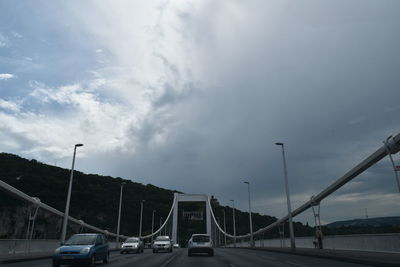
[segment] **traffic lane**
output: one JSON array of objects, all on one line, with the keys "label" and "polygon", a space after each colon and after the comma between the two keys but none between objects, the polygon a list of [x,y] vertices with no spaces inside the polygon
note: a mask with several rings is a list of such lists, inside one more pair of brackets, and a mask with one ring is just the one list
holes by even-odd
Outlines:
[{"label": "traffic lane", "polygon": [[346,262],[320,258],[312,257],[281,253],[272,252],[255,250],[241,249],[222,249],[222,248],[215,251],[224,258],[228,260],[231,267],[261,266],[284,267],[291,267],[295,266],[302,267],[317,267],[321,266],[340,267],[364,267],[370,265],[355,264]]},{"label": "traffic lane", "polygon": [[[318,258],[271,252],[243,249],[227,249],[219,248],[215,249],[214,256],[202,255],[196,255],[189,257],[187,254],[187,249],[176,249],[171,253],[159,253],[153,254],[151,250],[146,249],[143,254],[119,254],[119,252],[111,252],[109,264],[105,264],[101,262],[96,262],[96,266],[101,266],[120,267],[136,265],[143,265],[147,267],[184,267],[182,266],[205,267],[215,266],[218,267],[238,267],[267,266],[278,267],[287,266],[294,267],[292,266],[302,267],[325,266],[340,267],[344,266],[349,267],[359,267],[368,265],[363,265]],[[1,267],[21,267],[25,266],[44,267],[52,266],[52,259],[37,260],[6,264]]]},{"label": "traffic lane", "polygon": [[[190,266],[191,267],[232,267],[227,260],[217,252],[220,250],[214,249],[214,256],[210,256],[206,254],[193,254],[192,256],[188,256],[188,252],[187,249],[180,249],[183,251],[180,253],[164,267],[186,267]],[[250,266],[252,265],[247,265]]]},{"label": "traffic lane", "polygon": [[148,267],[163,267],[170,266],[169,263],[175,259],[175,258],[184,253],[184,249],[174,249],[172,253],[164,252],[157,253],[153,253],[152,250],[145,250],[143,254],[125,255],[127,254],[121,255],[112,260],[108,265],[103,265],[104,267],[108,266],[113,267],[130,267],[134,265],[142,265]]},{"label": "traffic lane", "polygon": [[[144,263],[148,266],[160,266],[166,262],[173,255],[179,252],[176,248],[173,253],[161,253],[153,254],[151,249],[145,249],[144,253],[134,254],[121,254],[117,251],[110,252],[109,263],[105,264],[101,261],[96,261],[96,266],[108,266],[112,267],[117,266],[130,266],[137,263]],[[52,266],[52,259],[44,259],[27,261],[17,262],[13,263],[1,264],[2,267],[24,267],[28,266],[37,267],[47,267]],[[74,266],[72,265],[61,265],[64,266]]]}]

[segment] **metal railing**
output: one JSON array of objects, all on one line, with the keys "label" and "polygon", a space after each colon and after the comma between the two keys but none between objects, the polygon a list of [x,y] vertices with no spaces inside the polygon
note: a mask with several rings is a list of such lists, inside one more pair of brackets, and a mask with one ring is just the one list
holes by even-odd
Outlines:
[{"label": "metal railing", "polygon": [[[308,201],[298,208],[291,212],[292,217],[294,217],[314,206],[317,205],[324,199],[336,191],[344,185],[362,173],[370,167],[388,155],[398,153],[400,150],[400,133],[393,137],[390,137],[385,141],[383,146],[378,149],[372,154],[337,180],[332,184],[315,196],[312,196],[309,201]],[[260,229],[253,233],[253,236],[261,234],[274,228],[286,222],[289,218],[289,214],[266,227]],[[216,219],[213,212],[210,201],[208,201],[208,205],[210,206],[212,217],[216,226],[225,236],[238,239],[249,238],[252,234],[240,235],[235,236],[226,232],[221,228]]]}]

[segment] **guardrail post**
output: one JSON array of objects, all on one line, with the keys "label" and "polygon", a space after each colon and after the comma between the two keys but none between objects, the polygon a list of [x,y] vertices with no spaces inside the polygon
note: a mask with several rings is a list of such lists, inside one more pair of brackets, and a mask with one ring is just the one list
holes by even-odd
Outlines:
[{"label": "guardrail post", "polygon": [[28,225],[26,237],[26,245],[25,252],[26,254],[30,253],[30,245],[33,235],[35,221],[37,213],[37,212],[39,208],[40,199],[35,197],[33,197],[31,198],[35,201],[34,202],[33,204],[29,206],[28,211],[29,212]]},{"label": "guardrail post", "polygon": [[397,184],[399,192],[400,192],[400,183],[398,175],[398,171],[400,171],[400,166],[396,166],[393,159],[390,148],[388,143],[389,139],[393,136],[390,136],[383,142],[384,144],[389,157],[391,163],[394,171],[395,177]]},{"label": "guardrail post", "polygon": [[314,217],[315,223],[315,236],[316,240],[314,242],[314,246],[317,247],[317,244],[319,249],[323,249],[323,236],[320,218],[320,202],[315,202],[314,200],[314,196],[312,196],[310,201]]},{"label": "guardrail post", "polygon": [[284,228],[284,221],[283,223],[278,225],[279,234],[280,238],[280,245],[282,249],[285,245]]}]

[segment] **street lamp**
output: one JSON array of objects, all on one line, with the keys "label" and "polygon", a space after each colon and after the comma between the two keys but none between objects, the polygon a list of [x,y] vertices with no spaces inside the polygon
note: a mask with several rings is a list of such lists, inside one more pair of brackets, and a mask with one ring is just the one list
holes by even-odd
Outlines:
[{"label": "street lamp", "polygon": [[287,170],[285,155],[284,147],[284,143],[274,143],[277,145],[282,147],[283,164],[284,172],[285,185],[287,200],[287,205],[289,220],[289,225],[291,244],[291,250],[293,251],[296,249],[295,242],[293,225],[292,218],[291,205],[290,200],[290,196],[288,183]]},{"label": "street lamp", "polygon": [[235,217],[235,211],[234,200],[229,200],[232,202],[233,206],[233,225],[234,241],[234,247],[236,247],[236,232]]},{"label": "street lamp", "polygon": [[250,191],[250,183],[247,181],[242,182],[248,185],[248,193],[249,209],[249,214],[250,230],[250,246],[253,247],[254,247],[253,233],[252,222],[252,215],[251,208]]},{"label": "street lamp", "polygon": [[[161,229],[162,223],[163,219],[164,218],[160,217],[159,224],[159,228]],[[164,234],[162,232],[162,230],[160,230],[160,231],[159,234],[160,232],[159,236],[160,235]]]},{"label": "street lamp", "polygon": [[[221,233],[217,227],[215,227],[217,235],[216,240],[218,244],[218,247],[222,246],[221,245],[221,239],[220,237]],[[220,225],[220,219],[221,218],[217,217],[217,224]]]},{"label": "street lamp", "polygon": [[151,242],[153,242],[153,238],[154,226],[154,215],[156,212],[156,210],[153,210],[152,213],[152,228],[151,232],[152,234],[151,238]]},{"label": "street lamp", "polygon": [[69,210],[71,194],[73,178],[74,167],[75,161],[76,152],[76,148],[79,147],[83,146],[83,144],[75,144],[74,149],[73,159],[72,164],[70,176],[68,191],[67,198],[66,206],[64,214],[62,231],[61,238],[61,243],[64,243],[65,241],[67,229],[68,220],[69,214]]},{"label": "street lamp", "polygon": [[121,212],[122,202],[123,186],[127,183],[123,182],[121,183],[120,192],[119,209],[118,216],[117,233],[116,243],[116,247],[119,248],[119,242],[120,226],[120,222]]},{"label": "street lamp", "polygon": [[143,208],[143,204],[145,201],[146,200],[142,200],[141,202],[141,206],[140,221],[139,236],[140,239],[142,235],[141,236],[142,230],[142,220]]},{"label": "street lamp", "polygon": [[[226,234],[226,221],[225,208],[223,210],[224,227],[224,231]],[[226,248],[227,241],[226,236],[226,235],[225,233],[224,236],[224,247]]]}]

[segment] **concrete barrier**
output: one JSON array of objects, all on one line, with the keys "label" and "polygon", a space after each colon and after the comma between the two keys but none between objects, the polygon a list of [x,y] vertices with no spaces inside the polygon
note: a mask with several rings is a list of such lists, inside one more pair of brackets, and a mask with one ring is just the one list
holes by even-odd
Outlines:
[{"label": "concrete barrier", "polygon": [[[11,256],[16,255],[14,256],[22,255],[47,254],[51,255],[56,248],[60,246],[60,240],[31,240],[31,241],[23,239],[0,239],[0,257]],[[110,249],[114,249],[116,246],[115,242],[109,242]]]},{"label": "concrete barrier", "polygon": [[34,253],[53,252],[60,244],[60,240],[31,240],[31,241],[23,239],[0,239],[0,255],[21,254],[29,254]]},{"label": "concrete barrier", "polygon": [[[323,247],[327,249],[371,251],[380,252],[387,252],[400,253],[400,234],[396,233],[392,233],[388,234],[375,234],[353,235],[348,235],[326,236],[323,239]],[[281,239],[265,239],[263,240],[255,240],[255,247],[281,247]],[[314,237],[296,237],[296,247],[303,248],[314,248]],[[237,247],[249,247],[249,241],[237,243]],[[290,247],[290,239],[286,237],[283,241],[284,245],[283,247]],[[231,243],[230,247],[233,247]]]}]

